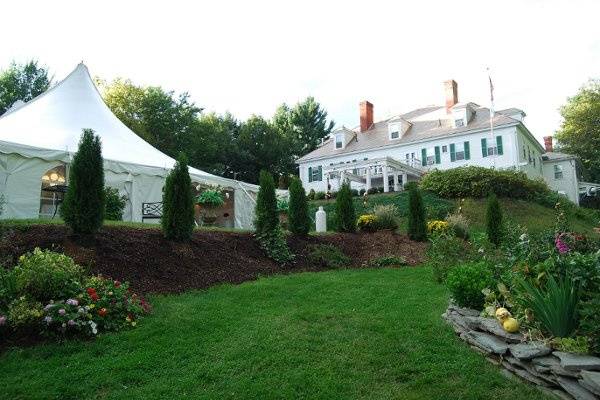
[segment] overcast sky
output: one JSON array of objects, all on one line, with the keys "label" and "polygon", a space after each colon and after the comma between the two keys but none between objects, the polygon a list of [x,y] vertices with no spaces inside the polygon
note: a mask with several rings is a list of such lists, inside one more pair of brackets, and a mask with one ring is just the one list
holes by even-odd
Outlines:
[{"label": "overcast sky", "polygon": [[518,107],[527,113],[525,123],[538,138],[554,132],[560,124],[558,107],[590,78],[600,78],[600,0],[442,1],[382,2],[378,1],[196,1],[27,1],[4,2],[0,9],[0,68],[5,68],[13,58],[20,63],[34,57],[47,66],[59,81],[83,59],[92,73],[105,79],[125,77],[138,84],[159,85],[167,89],[190,92],[195,102],[207,110],[221,112],[230,111],[240,119],[256,113],[269,118],[281,102],[294,103],[312,94],[321,102],[338,125],[355,126],[358,122],[358,103],[365,98],[375,104],[375,119],[432,104],[444,104],[443,81],[452,78],[459,83],[459,101],[472,101],[485,106],[490,103],[486,67],[490,67],[495,88],[496,109]]}]

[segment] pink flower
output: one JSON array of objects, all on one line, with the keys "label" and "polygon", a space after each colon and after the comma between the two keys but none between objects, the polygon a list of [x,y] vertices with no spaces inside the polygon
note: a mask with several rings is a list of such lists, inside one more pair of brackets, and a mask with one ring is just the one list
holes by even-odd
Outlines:
[{"label": "pink flower", "polygon": [[58,313],[60,314],[58,315],[64,316],[66,314],[66,310],[64,309],[59,309]]},{"label": "pink flower", "polygon": [[568,252],[570,250],[568,246],[562,239],[562,234],[560,235],[558,235],[555,240],[555,245],[557,249],[560,254],[564,254]]},{"label": "pink flower", "polygon": [[71,326],[75,325],[76,324],[75,321],[71,319],[71,320],[68,321],[68,325]]},{"label": "pink flower", "polygon": [[79,304],[79,302],[75,299],[68,299],[66,302],[66,304],[73,306],[78,306]]},{"label": "pink flower", "polygon": [[0,316],[0,326],[2,326],[6,324],[6,318],[7,320],[6,316]]}]

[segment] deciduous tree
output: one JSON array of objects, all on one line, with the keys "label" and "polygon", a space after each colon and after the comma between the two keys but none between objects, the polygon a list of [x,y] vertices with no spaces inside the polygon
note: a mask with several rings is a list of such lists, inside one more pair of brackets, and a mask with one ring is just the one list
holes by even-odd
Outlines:
[{"label": "deciduous tree", "polygon": [[0,115],[4,114],[17,100],[27,102],[44,92],[50,87],[52,79],[48,75],[47,67],[39,66],[37,61],[32,60],[24,64],[18,64],[13,61],[7,70],[0,71]]}]

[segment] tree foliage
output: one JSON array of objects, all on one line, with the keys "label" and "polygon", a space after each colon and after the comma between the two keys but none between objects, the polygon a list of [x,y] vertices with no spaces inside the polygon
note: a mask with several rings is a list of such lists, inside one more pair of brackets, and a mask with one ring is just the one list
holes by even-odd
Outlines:
[{"label": "tree foliage", "polygon": [[13,61],[7,69],[0,72],[0,115],[6,112],[15,102],[19,100],[27,102],[44,92],[50,87],[52,79],[48,75],[47,67],[39,66],[37,61],[32,60],[24,64],[18,64]]},{"label": "tree foliage", "polygon": [[275,230],[279,227],[279,218],[277,210],[277,201],[273,176],[265,170],[261,170],[260,173],[260,186],[257,198],[255,213],[255,230],[257,235],[261,235],[266,234]]},{"label": "tree foliage", "polygon": [[563,120],[562,124],[556,135],[560,151],[578,156],[583,164],[586,179],[595,182],[600,182],[600,79],[590,81],[580,89],[576,95],[568,99],[567,103],[560,109]]},{"label": "tree foliage", "polygon": [[342,184],[342,185],[336,196],[336,224],[338,232],[355,232],[356,228],[356,216],[350,185],[348,182]]},{"label": "tree foliage", "polygon": [[503,217],[501,207],[496,195],[492,193],[488,198],[487,202],[486,215],[486,231],[488,239],[490,242],[497,246],[501,244],[502,240],[502,225]]},{"label": "tree foliage", "polygon": [[411,240],[421,241],[425,241],[427,238],[426,215],[425,209],[420,190],[416,184],[408,185],[409,189],[409,210],[408,233]]},{"label": "tree foliage", "polygon": [[188,172],[187,158],[183,153],[180,154],[174,167],[166,178],[165,185],[163,191],[163,214],[161,219],[161,223],[164,236],[168,239],[178,241],[186,241],[190,239],[192,235],[194,227],[194,209],[191,179]]},{"label": "tree foliage", "polygon": [[68,189],[61,207],[61,215],[65,222],[75,234],[93,234],[102,226],[105,209],[104,172],[100,138],[90,129],[84,129],[78,149],[73,158],[69,171]]},{"label": "tree foliage", "polygon": [[289,202],[288,219],[289,229],[292,233],[303,236],[307,235],[310,229],[311,224],[311,220],[309,216],[308,205],[306,194],[300,179],[294,178],[289,187]]}]

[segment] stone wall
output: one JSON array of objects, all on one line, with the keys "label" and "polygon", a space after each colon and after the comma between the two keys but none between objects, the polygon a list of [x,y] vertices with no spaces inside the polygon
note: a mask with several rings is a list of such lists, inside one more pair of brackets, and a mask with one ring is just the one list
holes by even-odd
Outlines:
[{"label": "stone wall", "polygon": [[447,310],[442,316],[453,328],[457,334],[475,350],[485,356],[487,360],[503,368],[503,374],[511,378],[517,377],[537,386],[543,391],[562,399],[593,400],[600,400],[600,358],[591,356],[555,351],[541,342],[527,341],[526,337],[520,333],[507,333],[494,318],[481,317],[479,310],[465,309],[450,305]]}]

